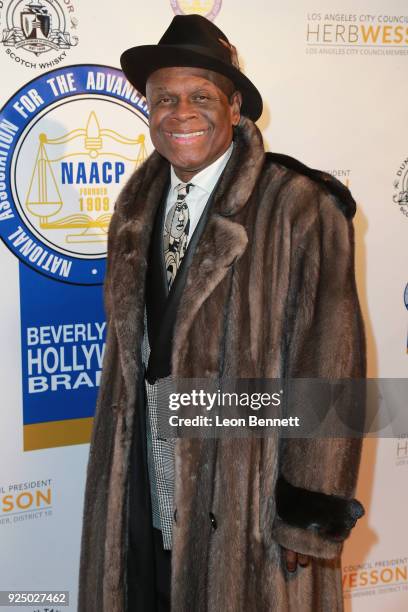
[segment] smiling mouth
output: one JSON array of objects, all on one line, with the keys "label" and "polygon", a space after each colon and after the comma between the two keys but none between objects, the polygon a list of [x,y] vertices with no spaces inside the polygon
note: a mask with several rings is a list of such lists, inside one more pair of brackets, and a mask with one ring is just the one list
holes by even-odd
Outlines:
[{"label": "smiling mouth", "polygon": [[206,134],[208,130],[200,130],[202,131],[187,132],[183,132],[179,133],[175,132],[167,132],[168,136],[169,136],[173,139],[183,142],[188,142],[193,139],[197,138]]}]

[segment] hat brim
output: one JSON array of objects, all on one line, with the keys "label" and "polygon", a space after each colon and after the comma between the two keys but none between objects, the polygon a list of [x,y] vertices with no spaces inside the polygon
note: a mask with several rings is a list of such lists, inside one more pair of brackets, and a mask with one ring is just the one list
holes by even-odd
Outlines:
[{"label": "hat brim", "polygon": [[120,61],[123,72],[132,85],[142,94],[146,95],[146,83],[149,76],[158,69],[168,67],[196,67],[215,71],[229,78],[234,84],[237,90],[241,91],[243,100],[241,109],[241,113],[254,121],[258,119],[262,113],[263,104],[261,95],[257,89],[247,77],[235,67],[217,59],[185,47],[181,48],[174,45],[145,45],[127,49],[121,56]]}]

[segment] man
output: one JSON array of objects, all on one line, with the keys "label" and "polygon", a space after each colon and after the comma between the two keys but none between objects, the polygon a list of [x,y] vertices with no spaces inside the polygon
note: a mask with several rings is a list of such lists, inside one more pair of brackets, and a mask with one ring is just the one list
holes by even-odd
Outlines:
[{"label": "man", "polygon": [[[357,378],[365,376],[364,333],[354,279],[353,229],[354,201],[346,188],[327,174],[311,170],[289,157],[264,152],[262,138],[254,122],[263,111],[260,93],[238,68],[234,49],[220,29],[200,16],[176,16],[158,45],[132,48],[121,57],[123,70],[134,86],[148,97],[151,137],[156,151],[131,178],[121,193],[109,230],[108,263],[105,292],[109,332],[89,462],[81,558],[79,612],[148,611],[169,609],[170,587],[172,612],[271,612],[276,611],[325,612],[342,610],[340,563],[341,544],[364,511],[353,497],[360,454],[360,441],[355,439],[292,439],[280,442],[277,437],[230,439],[178,439],[175,445],[157,435],[157,381],[178,378]],[[351,407],[342,405],[344,418]]]}]

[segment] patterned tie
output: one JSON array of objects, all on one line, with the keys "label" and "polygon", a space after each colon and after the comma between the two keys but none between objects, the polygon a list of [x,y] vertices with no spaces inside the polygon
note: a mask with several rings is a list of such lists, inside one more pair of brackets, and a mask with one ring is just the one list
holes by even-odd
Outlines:
[{"label": "patterned tie", "polygon": [[190,183],[181,183],[176,186],[178,193],[176,202],[167,213],[163,235],[164,253],[168,284],[169,290],[174,280],[180,266],[186,250],[190,223],[188,206],[185,200],[189,192],[194,185]]}]

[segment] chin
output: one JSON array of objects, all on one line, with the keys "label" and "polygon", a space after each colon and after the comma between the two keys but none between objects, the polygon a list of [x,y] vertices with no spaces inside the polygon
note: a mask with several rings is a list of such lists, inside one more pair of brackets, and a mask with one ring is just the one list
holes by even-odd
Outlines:
[{"label": "chin", "polygon": [[180,158],[173,157],[172,159],[168,157],[168,161],[170,162],[173,167],[186,172],[197,172],[209,165],[212,162],[205,159],[198,159],[193,157],[180,159]]}]

